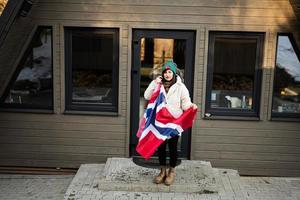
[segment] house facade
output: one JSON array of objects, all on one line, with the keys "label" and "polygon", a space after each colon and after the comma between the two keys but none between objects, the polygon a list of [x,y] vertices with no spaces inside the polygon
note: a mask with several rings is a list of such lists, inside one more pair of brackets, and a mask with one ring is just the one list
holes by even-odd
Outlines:
[{"label": "house facade", "polygon": [[[3,11],[0,34],[0,166],[47,167],[76,168],[85,163],[105,162],[108,157],[130,157],[137,156],[135,149],[137,142],[135,135],[144,106],[143,92],[149,83],[160,71],[160,65],[172,58],[177,64],[179,69],[178,73],[183,79],[189,90],[193,101],[199,108],[194,126],[182,135],[179,145],[179,154],[182,159],[203,160],[210,161],[214,167],[234,168],[244,175],[300,176],[300,39],[299,2],[286,0],[235,0],[217,1],[205,0],[201,1],[167,0],[163,1],[113,0],[61,0],[17,1],[11,0]],[[12,10],[8,18],[8,7]]]}]

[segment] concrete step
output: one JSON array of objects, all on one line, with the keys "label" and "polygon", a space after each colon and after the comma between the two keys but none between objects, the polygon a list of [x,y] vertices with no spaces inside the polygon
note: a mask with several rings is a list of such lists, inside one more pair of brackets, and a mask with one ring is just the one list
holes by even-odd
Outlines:
[{"label": "concrete step", "polygon": [[105,191],[123,191],[146,192],[162,192],[185,193],[196,193],[200,194],[205,193],[219,193],[221,180],[217,181],[220,177],[216,177],[216,173],[211,166],[210,162],[200,161],[183,160],[180,165],[176,169],[176,175],[174,183],[170,187],[163,184],[158,185],[153,183],[153,178],[159,173],[158,169],[147,168],[136,165],[130,158],[109,158],[106,163],[103,174],[103,176],[98,183],[99,189]]},{"label": "concrete step", "polygon": [[206,199],[219,200],[237,199],[244,200],[249,199],[245,192],[243,184],[237,171],[230,169],[226,169],[212,168],[210,162],[200,161],[183,160],[180,165],[176,167],[176,178],[174,184],[170,186],[166,186],[162,184],[157,185],[152,182],[155,175],[159,173],[159,169],[146,168],[134,164],[130,158],[109,158],[105,164],[82,164],[80,168],[71,183],[65,195],[65,200],[84,199],[145,199],[156,197],[153,199],[170,199],[182,197],[181,199],[202,200]]}]

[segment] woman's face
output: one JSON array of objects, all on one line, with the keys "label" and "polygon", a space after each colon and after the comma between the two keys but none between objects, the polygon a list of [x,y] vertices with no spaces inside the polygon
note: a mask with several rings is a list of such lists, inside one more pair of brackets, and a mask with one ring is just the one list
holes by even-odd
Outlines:
[{"label": "woman's face", "polygon": [[169,69],[167,69],[163,74],[165,80],[167,81],[171,81],[174,75],[172,71]]}]

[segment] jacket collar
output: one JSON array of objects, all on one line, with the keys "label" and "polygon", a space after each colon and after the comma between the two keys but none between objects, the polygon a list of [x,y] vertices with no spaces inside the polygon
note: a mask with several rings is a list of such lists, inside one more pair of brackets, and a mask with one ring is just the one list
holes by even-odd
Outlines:
[{"label": "jacket collar", "polygon": [[175,77],[177,78],[176,83],[171,86],[167,94],[168,95],[172,94],[173,93],[174,93],[176,87],[177,89],[179,85],[180,86],[182,84],[182,80],[179,76]]},{"label": "jacket collar", "polygon": [[182,80],[180,76],[177,75],[176,79],[177,79],[175,84],[180,84],[178,85],[182,84]]}]

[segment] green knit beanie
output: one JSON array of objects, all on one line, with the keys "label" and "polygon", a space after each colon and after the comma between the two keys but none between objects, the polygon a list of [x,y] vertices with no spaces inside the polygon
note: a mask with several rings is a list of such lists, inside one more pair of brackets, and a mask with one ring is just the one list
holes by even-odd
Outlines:
[{"label": "green knit beanie", "polygon": [[177,67],[176,63],[173,62],[173,60],[168,60],[162,67],[162,72],[163,72],[168,69],[170,69],[174,74],[175,75],[176,75]]}]

